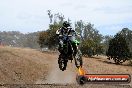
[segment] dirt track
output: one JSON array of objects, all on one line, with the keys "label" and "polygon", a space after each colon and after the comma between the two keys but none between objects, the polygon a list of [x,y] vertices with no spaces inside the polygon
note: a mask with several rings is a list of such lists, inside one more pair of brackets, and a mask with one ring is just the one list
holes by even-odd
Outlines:
[{"label": "dirt track", "polygon": [[[58,67],[57,58],[58,58],[58,54],[47,53],[43,53],[39,51],[31,49],[14,48],[8,47],[0,47],[0,80],[1,88],[21,88],[19,87],[26,88],[42,88],[46,87],[53,88],[51,87],[61,88],[59,87],[68,88],[66,87],[71,88],[81,87],[86,88],[86,87],[93,88],[125,88],[131,88],[132,87],[132,83],[125,85],[127,86],[114,84],[113,85],[109,84],[87,84],[83,86],[78,85],[76,82],[76,75],[78,71],[73,63],[68,62],[68,66],[66,71],[60,71]],[[116,65],[107,60],[106,57],[98,56],[99,57],[91,58],[83,58],[84,64],[83,68],[89,73],[92,73],[97,74],[95,73],[104,74],[131,74],[132,77],[132,68],[131,66],[127,66],[127,62],[122,65]],[[47,83],[48,83],[48,85],[44,85]],[[51,84],[55,84],[56,85],[51,85]]]}]

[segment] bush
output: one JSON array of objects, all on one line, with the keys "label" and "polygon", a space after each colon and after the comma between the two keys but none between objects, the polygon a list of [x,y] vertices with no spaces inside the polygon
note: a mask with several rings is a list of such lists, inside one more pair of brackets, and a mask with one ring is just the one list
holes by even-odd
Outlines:
[{"label": "bush", "polygon": [[127,60],[129,60],[130,56],[131,58],[129,47],[128,49],[128,44],[127,44],[125,39],[122,35],[118,34],[116,35],[115,35],[113,39],[110,40],[109,45],[108,52],[106,53],[108,57],[108,59],[113,59],[114,60],[116,64],[120,64],[126,61]]}]

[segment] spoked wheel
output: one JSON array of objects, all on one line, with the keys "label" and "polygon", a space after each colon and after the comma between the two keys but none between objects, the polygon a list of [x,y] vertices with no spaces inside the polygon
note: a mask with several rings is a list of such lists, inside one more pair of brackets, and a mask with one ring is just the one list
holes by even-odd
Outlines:
[{"label": "spoked wheel", "polygon": [[83,64],[81,51],[79,49],[77,53],[74,57],[75,61],[75,64],[77,68],[82,67]]},{"label": "spoked wheel", "polygon": [[65,69],[66,71],[67,63],[68,62],[64,57],[63,58],[61,54],[58,59],[58,62],[60,70],[64,71]]}]

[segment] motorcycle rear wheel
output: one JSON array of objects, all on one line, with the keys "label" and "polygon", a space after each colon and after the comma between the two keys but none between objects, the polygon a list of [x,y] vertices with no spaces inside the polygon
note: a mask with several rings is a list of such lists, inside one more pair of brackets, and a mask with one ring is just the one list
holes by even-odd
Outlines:
[{"label": "motorcycle rear wheel", "polygon": [[64,58],[61,54],[58,59],[58,62],[60,70],[64,71],[65,69],[66,71],[67,63],[68,62],[65,58],[65,56]]}]

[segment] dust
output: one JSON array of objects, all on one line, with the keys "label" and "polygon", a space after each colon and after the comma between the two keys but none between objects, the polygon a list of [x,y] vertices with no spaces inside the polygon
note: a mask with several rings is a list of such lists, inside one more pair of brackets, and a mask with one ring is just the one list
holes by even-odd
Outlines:
[{"label": "dust", "polygon": [[50,69],[48,76],[47,74],[46,80],[42,81],[44,80],[39,80],[38,79],[37,84],[46,84],[44,83],[51,84],[71,84],[76,83],[76,77],[77,69],[74,64],[74,62],[70,63],[71,62],[68,62],[67,69],[65,71],[61,71],[59,68],[58,64],[57,59],[54,59],[52,62],[51,67],[51,71]]}]

